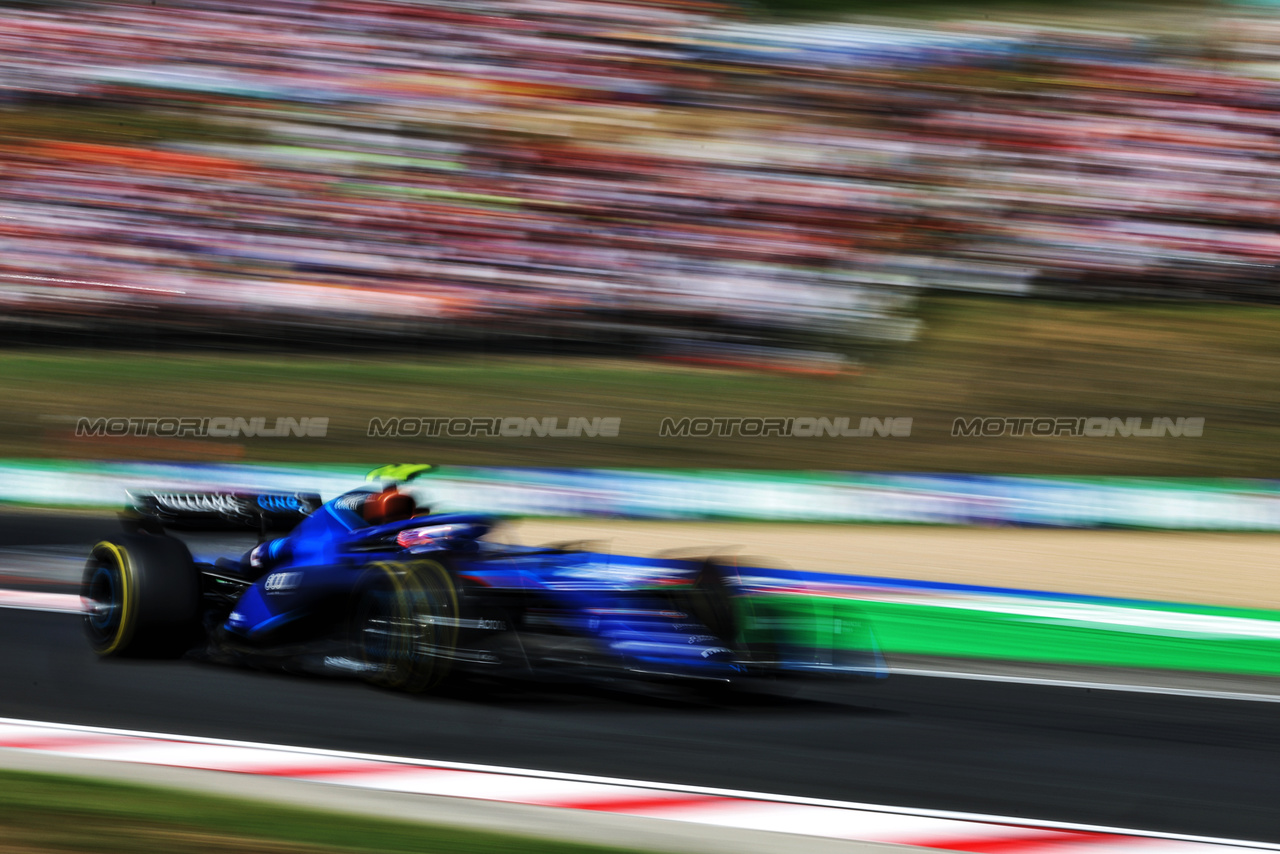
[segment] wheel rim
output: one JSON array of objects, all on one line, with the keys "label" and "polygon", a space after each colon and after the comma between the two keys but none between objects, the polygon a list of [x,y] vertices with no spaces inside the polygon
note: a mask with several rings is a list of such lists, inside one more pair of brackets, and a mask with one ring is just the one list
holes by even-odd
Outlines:
[{"label": "wheel rim", "polygon": [[394,681],[397,671],[402,664],[409,639],[411,629],[400,606],[397,593],[380,584],[366,591],[361,598],[357,622],[357,645],[363,662],[372,668],[371,675],[379,681]]},{"label": "wheel rim", "polygon": [[111,645],[118,635],[123,616],[122,588],[119,567],[99,560],[89,574],[85,597],[88,601],[85,622],[92,641],[97,648],[105,648]]}]

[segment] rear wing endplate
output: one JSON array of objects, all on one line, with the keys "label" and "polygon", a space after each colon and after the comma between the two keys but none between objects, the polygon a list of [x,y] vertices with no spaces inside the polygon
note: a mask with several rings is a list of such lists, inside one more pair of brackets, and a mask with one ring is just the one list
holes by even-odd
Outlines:
[{"label": "rear wing endplate", "polygon": [[175,491],[171,492],[130,493],[128,509],[121,515],[125,524],[149,530],[161,528],[256,531],[260,533],[289,531],[322,505],[321,497],[316,493]]}]

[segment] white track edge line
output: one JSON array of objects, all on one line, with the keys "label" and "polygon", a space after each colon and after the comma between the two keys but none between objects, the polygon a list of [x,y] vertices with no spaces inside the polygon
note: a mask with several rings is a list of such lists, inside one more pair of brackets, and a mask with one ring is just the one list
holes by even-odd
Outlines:
[{"label": "white track edge line", "polygon": [[1104,690],[1122,692],[1155,694],[1198,698],[1280,703],[1280,695],[1222,691],[1206,689],[1184,689],[1126,683],[1111,683],[999,674],[894,667],[889,665],[890,675],[896,675],[959,679],[968,680]]},{"label": "white track edge line", "polygon": [[366,761],[574,782],[585,782],[727,798],[806,806],[822,807],[1013,826],[1065,830],[1280,851],[1280,844],[1256,841],[1163,832],[942,810],[919,809],[762,793],[739,790],[651,782],[598,776],[391,756],[365,753],[173,734],[7,718],[0,718],[0,725],[39,727],[68,731],[234,747]]}]

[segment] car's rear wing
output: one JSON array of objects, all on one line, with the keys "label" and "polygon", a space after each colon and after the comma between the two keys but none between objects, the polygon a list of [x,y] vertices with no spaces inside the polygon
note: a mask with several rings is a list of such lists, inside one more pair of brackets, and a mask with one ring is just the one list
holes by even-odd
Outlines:
[{"label": "car's rear wing", "polygon": [[256,531],[260,533],[289,531],[322,505],[321,497],[315,493],[255,492],[187,492],[167,491],[150,493],[130,493],[128,507],[121,517],[125,525],[150,530],[165,528]]}]

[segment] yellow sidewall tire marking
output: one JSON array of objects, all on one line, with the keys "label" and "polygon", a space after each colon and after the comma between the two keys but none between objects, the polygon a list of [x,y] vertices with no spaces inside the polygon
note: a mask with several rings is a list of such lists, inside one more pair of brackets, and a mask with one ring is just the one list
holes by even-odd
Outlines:
[{"label": "yellow sidewall tire marking", "polygon": [[100,548],[112,554],[119,572],[122,604],[120,621],[115,637],[109,645],[98,654],[104,656],[114,655],[126,646],[131,639],[135,628],[137,605],[137,597],[133,591],[134,581],[132,569],[127,550],[108,541],[101,541],[94,548],[95,554]]},{"label": "yellow sidewall tire marking", "polygon": [[[456,620],[458,613],[457,591],[445,567],[437,561],[426,559],[391,563],[405,580],[407,586],[411,587],[409,602],[420,603],[426,596],[430,587],[433,592],[445,591],[449,601],[447,619]],[[435,655],[424,661],[413,661],[406,679],[401,687],[413,693],[419,693],[433,687],[445,678],[452,668],[452,660],[448,657]],[[433,623],[430,628],[430,646],[437,651],[446,650],[450,653],[456,648],[458,629],[457,624],[443,626]],[[416,608],[410,607],[410,617],[416,623]],[[425,640],[423,636],[415,637],[415,643]]]}]

